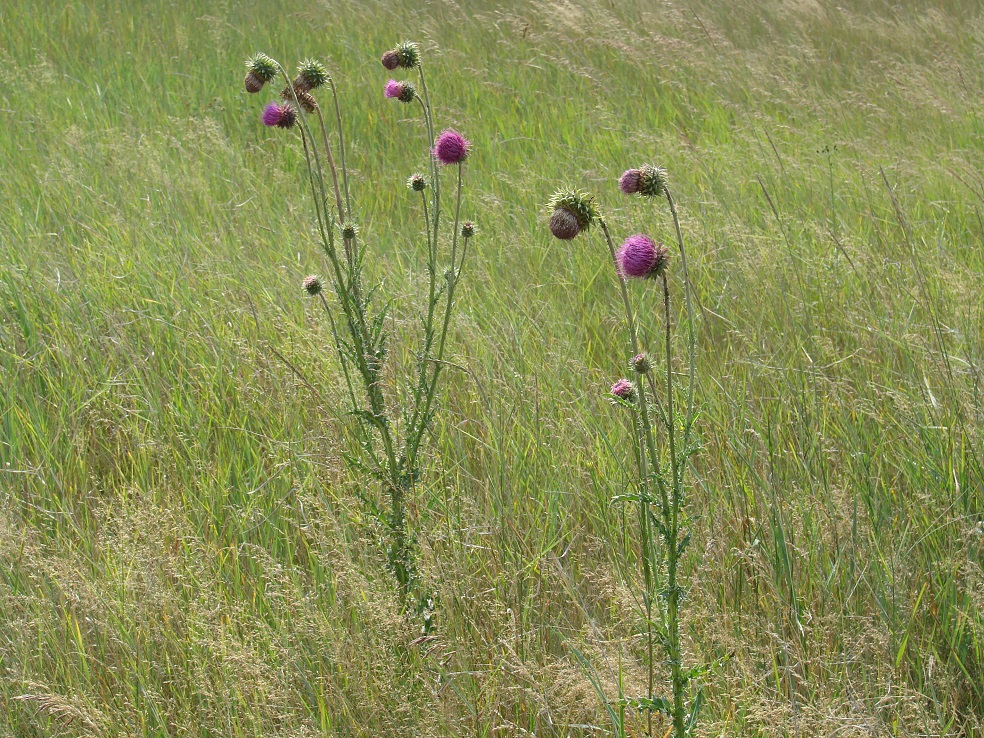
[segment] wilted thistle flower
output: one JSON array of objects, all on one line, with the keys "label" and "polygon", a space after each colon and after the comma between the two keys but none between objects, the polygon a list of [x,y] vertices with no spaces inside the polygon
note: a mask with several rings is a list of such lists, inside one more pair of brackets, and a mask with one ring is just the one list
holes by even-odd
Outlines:
[{"label": "wilted thistle flower", "polygon": [[555,193],[548,202],[548,208],[553,211],[550,220],[550,229],[554,236],[562,240],[570,240],[591,226],[598,214],[592,196],[573,190],[562,190]]},{"label": "wilted thistle flower", "polygon": [[311,296],[315,296],[321,293],[322,289],[322,284],[320,278],[315,275],[311,275],[302,280],[302,288]]},{"label": "wilted thistle flower", "polygon": [[271,102],[265,107],[262,117],[262,122],[268,126],[275,126],[286,129],[291,127],[296,123],[297,117],[297,111],[288,103],[281,103]]},{"label": "wilted thistle flower", "polygon": [[381,60],[382,65],[388,70],[392,71],[399,67],[399,53],[395,50],[388,50],[382,55]]},{"label": "wilted thistle flower", "polygon": [[410,82],[404,81],[389,80],[385,87],[385,96],[388,98],[394,98],[405,103],[411,103],[416,97],[416,90],[414,85]]},{"label": "wilted thistle flower", "polygon": [[413,173],[408,179],[406,184],[407,184],[408,189],[417,192],[423,191],[427,186],[427,182],[424,176],[419,173]]},{"label": "wilted thistle flower", "polygon": [[450,165],[458,163],[466,159],[469,153],[471,145],[461,134],[451,128],[441,132],[437,138],[432,153],[439,162],[444,165]]},{"label": "wilted thistle flower", "polygon": [[473,236],[475,232],[476,228],[474,223],[470,221],[467,221],[462,224],[461,229],[461,236],[464,238],[469,238]]},{"label": "wilted thistle flower", "polygon": [[358,227],[354,223],[346,222],[341,225],[341,232],[344,239],[350,240],[355,238],[358,232]]},{"label": "wilted thistle flower", "polygon": [[250,93],[256,93],[260,91],[264,85],[275,77],[277,73],[277,66],[273,59],[262,53],[258,53],[246,61],[248,71],[244,81],[246,90]]},{"label": "wilted thistle flower", "polygon": [[280,94],[281,98],[287,102],[292,102],[296,93],[297,101],[304,110],[308,113],[314,113],[318,106],[314,97],[310,93],[298,88],[295,83],[293,89],[289,86],[285,86]]},{"label": "wilted thistle flower", "polygon": [[294,86],[300,91],[307,92],[313,89],[320,87],[329,81],[330,77],[325,67],[320,61],[309,59],[304,61],[299,65],[297,77],[293,81]]},{"label": "wilted thistle flower", "polygon": [[632,358],[629,363],[630,367],[636,372],[640,374],[647,374],[651,369],[651,363],[645,353],[640,353]]},{"label": "wilted thistle flower", "polygon": [[637,234],[626,238],[616,255],[619,271],[624,277],[645,278],[654,278],[664,273],[668,260],[668,249],[661,244],[657,244],[650,238],[643,234]]},{"label": "wilted thistle flower", "polygon": [[665,169],[649,165],[645,165],[637,169],[626,170],[621,176],[618,183],[620,190],[626,194],[640,194],[645,197],[655,198],[665,195],[667,183]]},{"label": "wilted thistle flower", "polygon": [[631,403],[635,401],[636,397],[636,389],[632,382],[627,379],[623,378],[616,381],[611,387],[610,392],[613,398]]}]

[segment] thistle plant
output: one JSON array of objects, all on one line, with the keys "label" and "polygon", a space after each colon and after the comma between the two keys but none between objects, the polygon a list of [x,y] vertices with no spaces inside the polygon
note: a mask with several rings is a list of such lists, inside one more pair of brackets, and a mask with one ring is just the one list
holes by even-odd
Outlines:
[{"label": "thistle plant", "polygon": [[[407,510],[421,475],[424,440],[434,418],[456,295],[474,226],[460,223],[463,171],[471,144],[457,132],[445,131],[436,137],[431,103],[418,46],[406,41],[382,56],[386,68],[415,70],[420,85],[392,80],[385,87],[385,96],[406,103],[419,102],[427,146],[428,173],[410,175],[406,185],[413,200],[419,196],[422,240],[426,245],[426,300],[419,312],[422,328],[412,367],[402,375],[387,362],[390,339],[387,320],[389,303],[377,285],[366,285],[364,266],[371,253],[355,221],[347,168],[342,120],[335,83],[321,61],[304,60],[292,80],[280,63],[261,53],[247,62],[246,90],[257,91],[279,74],[285,83],[279,101],[269,103],[262,112],[263,124],[296,132],[306,161],[305,184],[312,197],[317,237],[325,262],[326,280],[314,274],[303,279],[301,289],[323,309],[341,366],[348,402],[357,427],[358,451],[347,456],[355,468],[379,482],[385,503],[376,507],[387,532],[386,555],[404,605],[408,609],[415,604],[428,629],[432,621],[430,598],[419,590],[412,535],[408,529]],[[444,168],[451,167],[456,180],[453,229],[443,238],[441,183]],[[330,95],[337,149],[316,94],[324,88]]]},{"label": "thistle plant", "polygon": [[[672,321],[669,249],[645,234],[629,235],[616,250],[608,224],[591,195],[574,190],[560,190],[549,200],[550,230],[560,240],[570,240],[597,224],[602,232],[621,292],[627,328],[628,365],[636,379],[620,378],[612,385],[609,393],[612,404],[627,411],[630,418],[637,475],[632,489],[616,497],[612,502],[633,504],[637,510],[641,593],[648,678],[647,695],[630,699],[619,693],[619,713],[611,712],[619,736],[625,735],[624,708],[631,705],[646,713],[647,733],[653,735],[653,713],[666,715],[672,725],[666,734],[681,738],[691,735],[701,706],[701,692],[693,680],[703,669],[684,667],[681,646],[681,608],[686,590],[681,584],[680,562],[691,537],[686,506],[688,460],[699,450],[695,434],[695,328],[691,289],[682,233],[664,169],[649,165],[627,171],[619,178],[619,190],[628,195],[637,194],[649,200],[665,200],[672,216],[678,248],[687,320],[686,342],[687,380],[681,393],[675,369],[677,334]],[[638,280],[648,287],[656,287],[656,300],[662,299],[663,346],[657,354],[643,351],[635,317],[659,313],[646,307],[634,312],[628,280]],[[662,651],[662,664],[667,667],[669,682],[667,690],[657,690],[657,650]]]}]

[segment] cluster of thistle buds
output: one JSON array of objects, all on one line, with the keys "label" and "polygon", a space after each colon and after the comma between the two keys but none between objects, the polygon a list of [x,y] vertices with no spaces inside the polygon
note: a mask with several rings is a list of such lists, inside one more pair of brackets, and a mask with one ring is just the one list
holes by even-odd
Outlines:
[{"label": "cluster of thistle buds", "polygon": [[[592,195],[573,189],[565,189],[555,193],[548,202],[548,208],[551,212],[549,226],[553,235],[560,240],[572,240],[602,218]],[[669,258],[669,249],[644,233],[628,236],[614,254],[616,268],[621,279],[657,279],[665,274]],[[623,194],[636,194],[648,198],[664,197],[667,191],[667,181],[665,169],[651,165],[626,170],[620,177],[617,185]],[[635,386],[627,379],[620,379],[611,386],[610,395],[614,402],[634,403],[637,394]],[[645,354],[640,354],[631,359],[630,366],[638,374],[647,374],[652,366]]]},{"label": "cluster of thistle buds", "polygon": [[[297,122],[297,105],[309,114],[318,109],[318,104],[311,92],[327,83],[331,79],[324,65],[319,60],[304,60],[299,66],[297,74],[293,81],[280,91],[280,102],[271,102],[264,108],[262,120],[265,125],[291,129]],[[275,78],[279,70],[277,63],[266,54],[258,53],[246,61],[247,73],[244,81],[245,89],[250,93],[259,93],[266,84]]]}]

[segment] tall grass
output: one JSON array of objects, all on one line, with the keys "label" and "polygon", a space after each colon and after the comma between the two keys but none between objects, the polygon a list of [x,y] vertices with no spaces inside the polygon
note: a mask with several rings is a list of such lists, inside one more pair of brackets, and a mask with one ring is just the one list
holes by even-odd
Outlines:
[{"label": "tall grass", "polygon": [[[980,128],[984,23],[975,2],[929,6],[846,2],[833,9],[794,3],[465,3],[337,2],[270,7],[148,1],[134,7],[6,1],[0,7],[0,162],[0,735],[217,735],[594,734],[607,720],[574,650],[596,666],[590,679],[642,695],[646,678],[630,587],[636,547],[609,501],[631,477],[626,431],[613,429],[606,397],[610,368],[625,361],[613,334],[622,306],[594,246],[557,247],[537,206],[559,180],[598,190],[621,162],[658,160],[672,172],[697,298],[710,312],[698,336],[702,451],[695,461],[696,541],[682,565],[693,587],[684,654],[704,662],[732,656],[708,681],[703,728],[707,735],[917,734],[980,735],[984,654],[982,410],[984,189]],[[406,195],[389,162],[423,160],[418,143],[396,134],[400,110],[362,92],[379,84],[378,50],[409,34],[439,59],[440,119],[469,126],[475,194],[465,194],[464,212],[493,212],[461,292],[433,465],[411,520],[421,533],[420,572],[440,598],[435,637],[413,645],[376,544],[387,534],[364,515],[365,480],[347,471],[342,456],[351,439],[339,367],[319,362],[330,335],[288,296],[315,266],[311,241],[294,226],[309,204],[295,188],[302,161],[263,133],[239,84],[241,59],[261,48],[286,59],[317,52],[347,84],[341,91],[358,222],[373,233],[396,232]],[[426,248],[398,238],[380,242],[367,278],[422,296]],[[394,358],[413,364],[414,314],[393,314]],[[315,398],[273,351],[330,389]],[[652,234],[672,241],[672,221],[661,215]],[[614,211],[612,227],[631,224],[630,214]]]}]

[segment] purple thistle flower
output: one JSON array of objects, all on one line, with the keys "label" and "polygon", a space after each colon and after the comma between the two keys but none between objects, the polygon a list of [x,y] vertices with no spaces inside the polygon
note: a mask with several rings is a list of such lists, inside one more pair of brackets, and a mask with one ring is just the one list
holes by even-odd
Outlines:
[{"label": "purple thistle flower", "polygon": [[468,155],[471,145],[461,134],[454,130],[449,129],[442,132],[438,137],[433,150],[433,154],[441,164],[448,165],[462,162]]},{"label": "purple thistle flower", "polygon": [[391,78],[385,86],[385,96],[388,98],[395,98],[402,102],[407,103],[412,102],[416,97],[416,91],[414,86],[411,82],[392,80]]},{"label": "purple thistle flower", "polygon": [[634,402],[636,395],[636,389],[632,382],[627,379],[623,378],[618,380],[611,386],[610,393],[615,398],[627,402]]},{"label": "purple thistle flower", "polygon": [[616,256],[618,264],[618,270],[623,277],[646,278],[654,278],[662,274],[665,270],[668,258],[668,251],[662,244],[658,244],[644,234],[636,234],[625,239]]},{"label": "purple thistle flower", "polygon": [[650,198],[661,197],[666,194],[667,179],[665,169],[651,165],[643,165],[643,167],[626,170],[619,179],[618,184],[620,190],[626,195],[638,194]]},{"label": "purple thistle flower", "polygon": [[311,275],[302,280],[302,288],[311,296],[317,296],[322,290],[322,284],[320,278],[315,275]]},{"label": "purple thistle flower", "polygon": [[645,374],[651,370],[651,362],[645,353],[639,353],[630,360],[629,364],[632,369],[638,373]]},{"label": "purple thistle flower", "polygon": [[282,128],[290,128],[295,124],[297,117],[297,113],[291,105],[284,103],[271,102],[265,108],[262,115],[262,122],[268,126],[276,126]]}]

